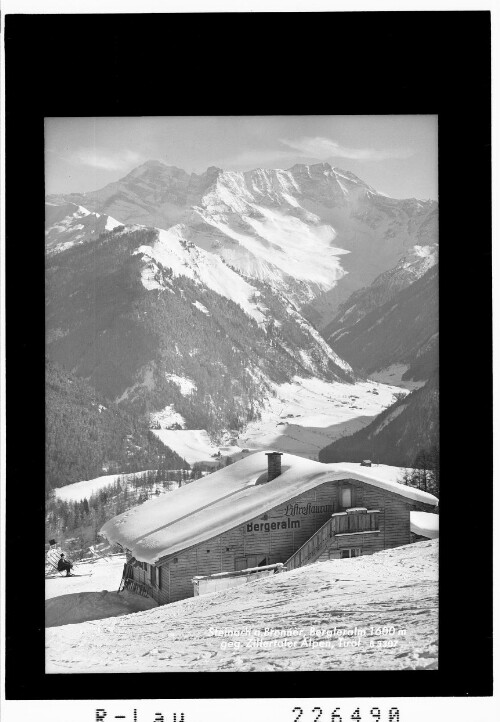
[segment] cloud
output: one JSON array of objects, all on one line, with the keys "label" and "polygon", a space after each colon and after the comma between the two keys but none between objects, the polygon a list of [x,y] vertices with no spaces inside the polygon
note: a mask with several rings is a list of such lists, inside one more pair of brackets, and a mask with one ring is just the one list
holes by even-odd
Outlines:
[{"label": "cloud", "polygon": [[413,151],[402,149],[395,149],[379,150],[368,148],[352,148],[341,145],[337,142],[328,138],[322,137],[303,137],[296,140],[292,140],[280,139],[281,143],[296,151],[302,156],[316,158],[322,160],[334,157],[358,160],[372,161],[407,158],[413,155]]},{"label": "cloud", "polygon": [[111,153],[94,148],[86,149],[83,148],[76,151],[71,155],[71,161],[79,165],[84,165],[98,169],[110,171],[119,170],[126,170],[146,160],[142,155],[136,152],[129,150]]},{"label": "cloud", "polygon": [[259,166],[266,166],[284,162],[289,162],[292,155],[288,149],[287,151],[278,149],[274,150],[256,149],[243,151],[233,156],[227,158],[220,162],[221,167],[236,167],[238,168],[247,166],[253,169]]}]

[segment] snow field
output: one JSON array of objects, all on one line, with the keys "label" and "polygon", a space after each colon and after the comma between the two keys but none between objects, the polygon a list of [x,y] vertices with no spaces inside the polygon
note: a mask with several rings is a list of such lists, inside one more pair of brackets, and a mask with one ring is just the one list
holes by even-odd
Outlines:
[{"label": "snow field", "polygon": [[[164,427],[177,423],[184,427],[184,420],[171,405],[152,415],[152,419],[160,424],[162,429],[153,431],[161,441],[190,463],[214,461],[213,457],[218,451],[235,459],[241,457],[241,448],[253,451],[273,449],[317,460],[320,449],[342,436],[351,434],[369,424],[373,418],[394,402],[396,394],[406,393],[405,389],[371,381],[348,384],[337,382],[328,382],[315,378],[302,378],[296,377],[292,383],[272,386],[277,396],[270,396],[263,410],[261,419],[250,423],[235,441],[236,445],[214,445],[205,430],[172,430]],[[187,394],[189,380],[178,377],[179,386],[183,383]]]},{"label": "snow field", "polygon": [[315,378],[296,378],[293,383],[273,386],[277,396],[270,397],[263,411],[261,420],[250,423],[238,439],[238,446],[258,450],[273,449],[317,460],[320,450],[340,437],[352,434],[370,423],[375,417],[396,400],[395,394],[406,393],[402,388],[370,381],[351,384],[331,383]]},{"label": "snow field", "polygon": [[388,550],[369,556],[313,564],[294,571],[269,577],[238,587],[124,616],[47,629],[46,672],[51,673],[202,671],[255,671],[436,669],[438,661],[438,541],[434,540]]},{"label": "snow field", "polygon": [[219,451],[219,447],[214,445],[210,439],[206,430],[186,430],[152,429],[152,432],[167,446],[173,450],[190,464],[198,462],[215,462],[213,455]]},{"label": "snow field", "polygon": [[91,495],[107,487],[112,486],[118,481],[130,482],[137,478],[142,478],[152,470],[144,470],[142,471],[126,474],[117,474],[105,475],[92,479],[79,482],[55,489],[54,491],[57,498],[67,502],[76,502],[81,501],[85,498],[89,499]]}]

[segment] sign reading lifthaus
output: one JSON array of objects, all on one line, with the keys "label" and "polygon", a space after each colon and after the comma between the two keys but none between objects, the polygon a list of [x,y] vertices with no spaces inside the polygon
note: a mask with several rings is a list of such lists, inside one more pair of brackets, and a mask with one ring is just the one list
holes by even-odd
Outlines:
[{"label": "sign reading lifthaus", "polygon": [[291,530],[300,528],[301,524],[300,519],[293,519],[289,517],[306,516],[313,514],[318,514],[333,513],[334,508],[332,504],[322,505],[311,504],[310,502],[304,505],[297,503],[287,505],[285,512],[285,518],[277,519],[270,521],[249,522],[246,526],[246,533],[257,532],[267,532],[281,530]]}]

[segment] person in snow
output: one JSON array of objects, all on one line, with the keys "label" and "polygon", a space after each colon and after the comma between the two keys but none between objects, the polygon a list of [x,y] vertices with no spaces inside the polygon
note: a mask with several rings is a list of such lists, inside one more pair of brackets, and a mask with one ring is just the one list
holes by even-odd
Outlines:
[{"label": "person in snow", "polygon": [[59,560],[57,565],[58,571],[66,571],[66,576],[70,576],[73,565],[70,561],[65,559],[65,557],[64,553],[62,553]]}]

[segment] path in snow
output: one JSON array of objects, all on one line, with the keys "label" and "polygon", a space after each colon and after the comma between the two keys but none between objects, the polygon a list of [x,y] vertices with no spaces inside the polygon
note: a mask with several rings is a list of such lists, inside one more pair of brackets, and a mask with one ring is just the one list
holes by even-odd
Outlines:
[{"label": "path in snow", "polygon": [[[235,588],[178,602],[128,616],[64,626],[47,630],[46,672],[54,673],[198,671],[263,671],[437,669],[438,654],[438,540],[432,540],[385,551],[371,556],[317,563],[288,573],[276,575]],[[365,630],[367,636],[354,635],[341,638],[360,642],[358,646],[339,646],[338,630]],[[376,629],[392,624],[396,630],[407,630],[405,635],[368,636],[372,627]],[[216,636],[216,628],[251,632],[241,636]],[[287,637],[265,634],[265,629],[299,634]],[[277,646],[285,640],[297,640],[296,647],[286,648]],[[224,642],[240,642],[241,647],[224,648]],[[330,640],[331,647],[321,647],[312,643]],[[384,640],[396,646],[378,646]]]}]

